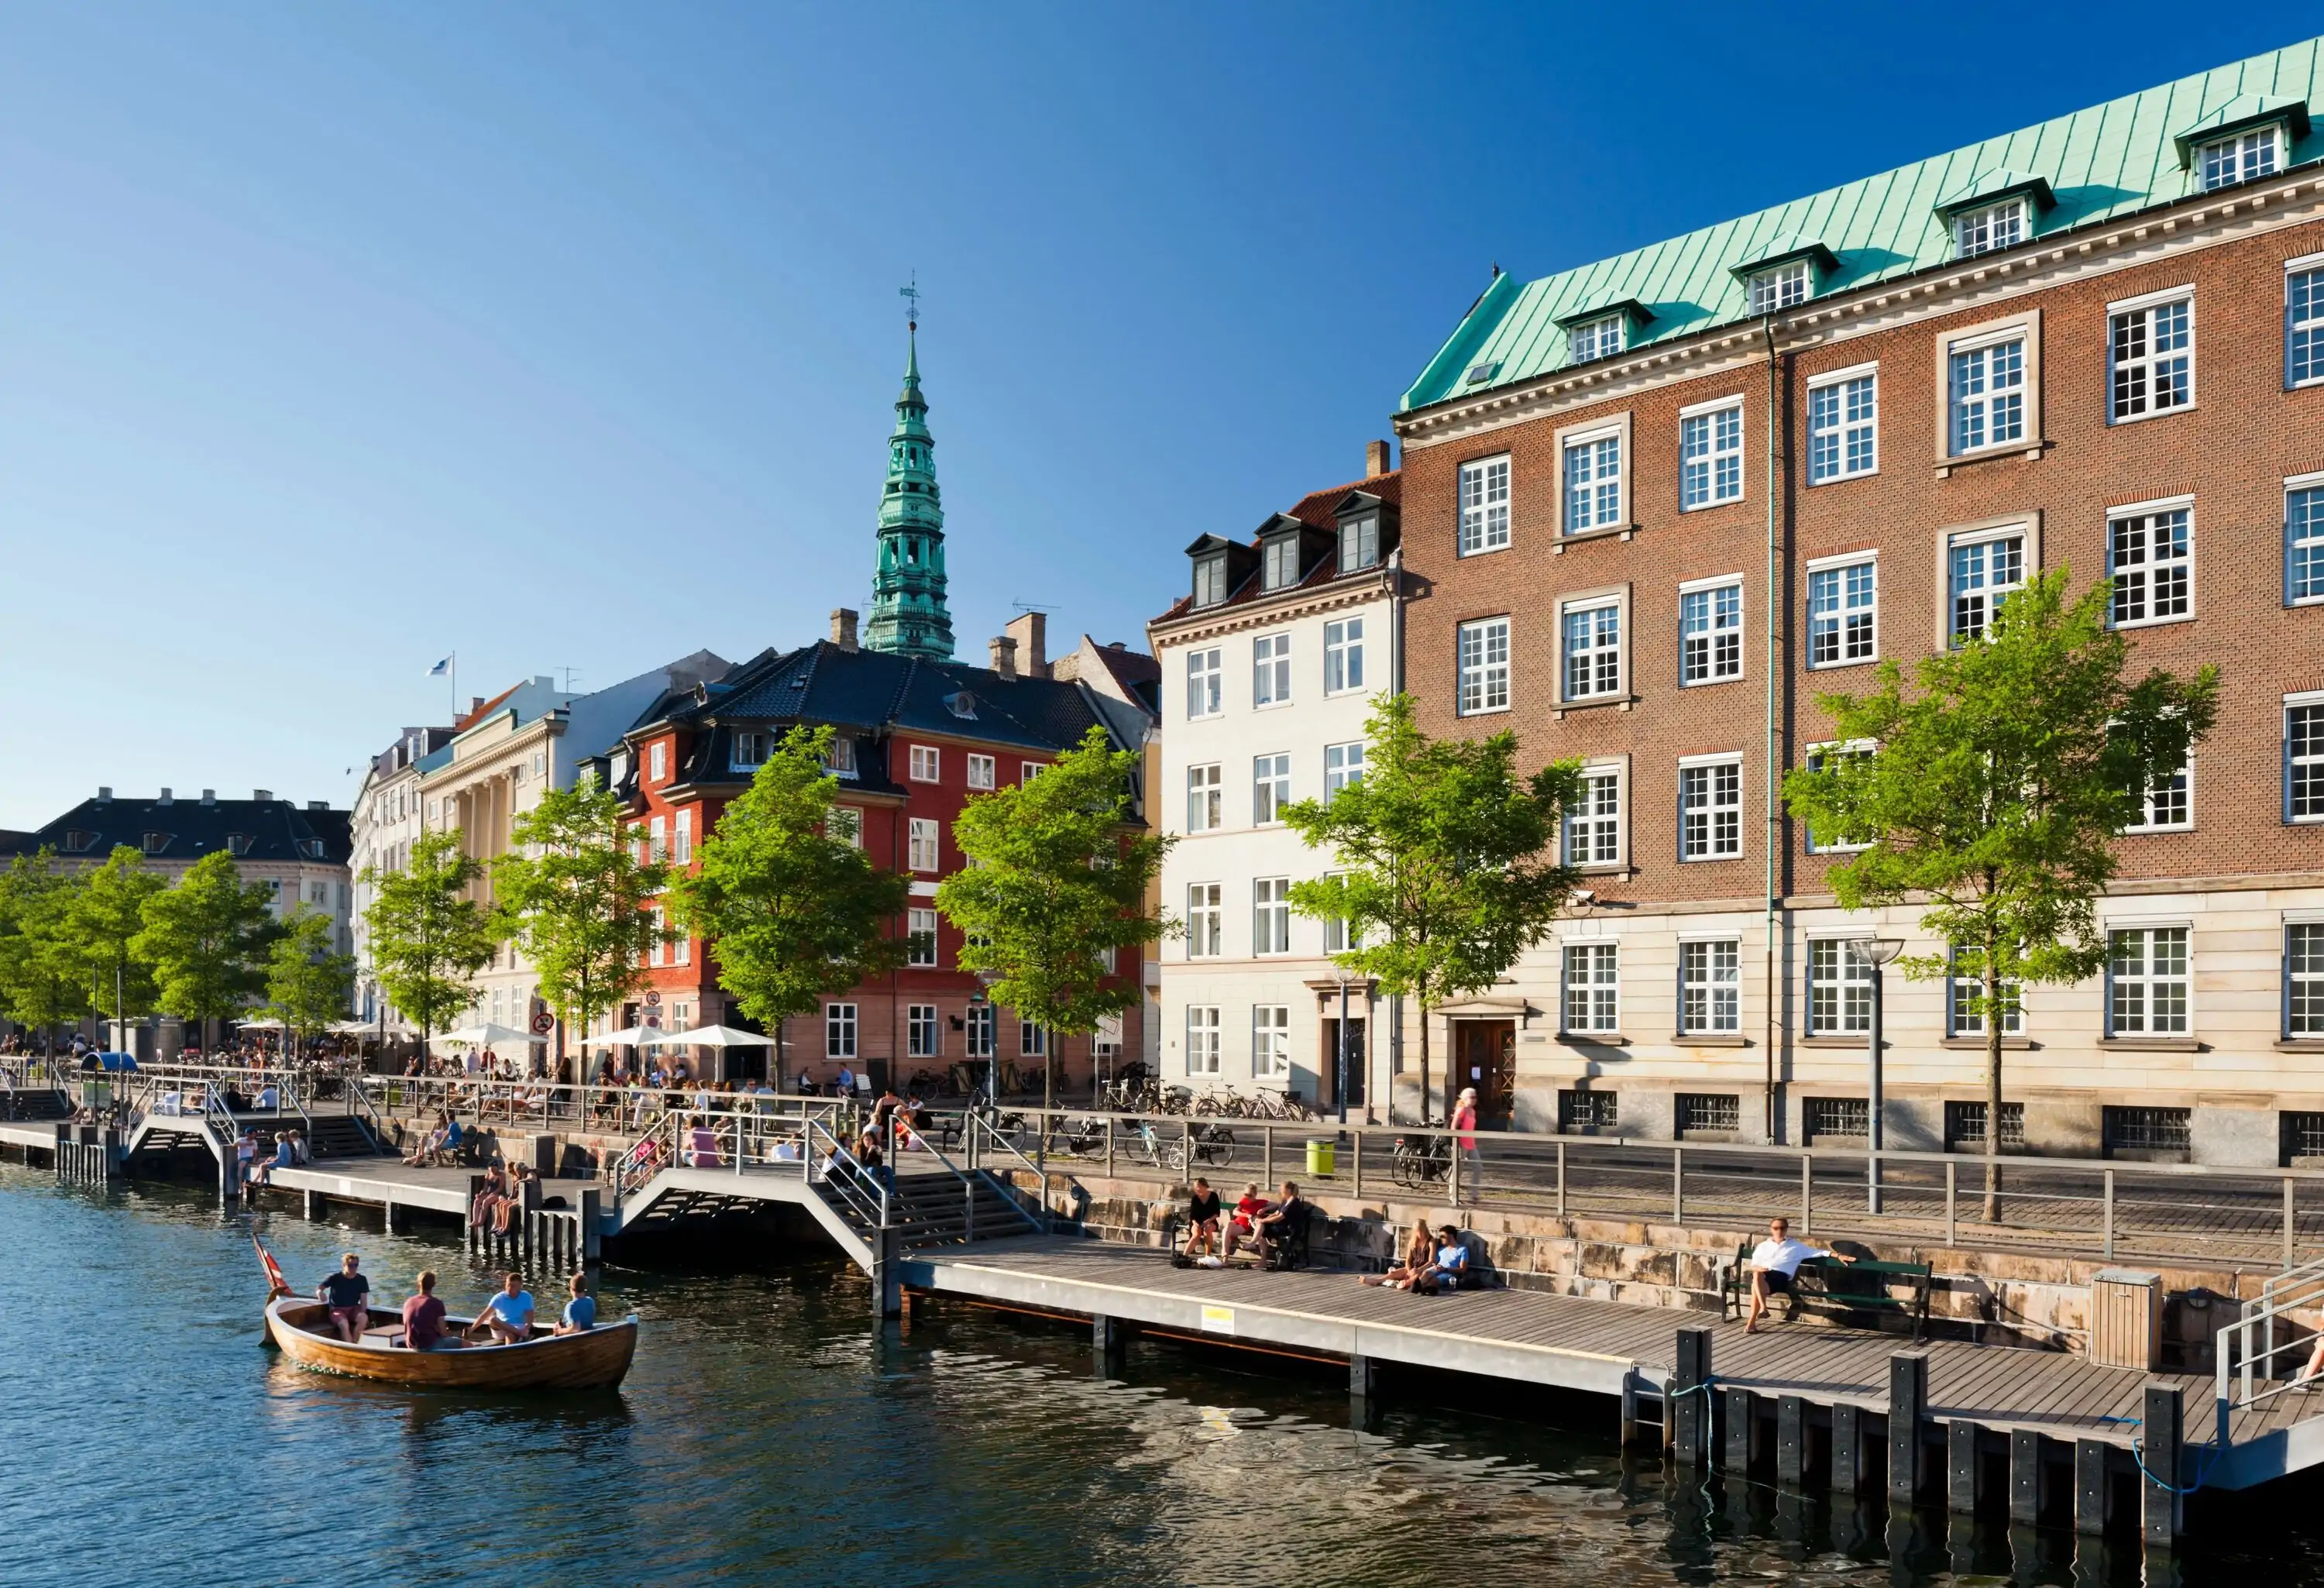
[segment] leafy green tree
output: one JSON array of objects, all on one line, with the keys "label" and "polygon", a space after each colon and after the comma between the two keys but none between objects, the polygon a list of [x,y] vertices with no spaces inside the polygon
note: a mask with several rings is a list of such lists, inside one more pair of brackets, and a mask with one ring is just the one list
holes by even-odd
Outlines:
[{"label": "leafy green tree", "polygon": [[67,912],[65,928],[78,955],[94,974],[94,996],[97,1010],[117,1023],[153,1011],[156,992],[152,966],[130,947],[143,928],[145,904],[166,886],[161,878],[145,867],[135,847],[116,845],[103,865],[81,873],[81,885]]},{"label": "leafy green tree", "polygon": [[37,856],[16,856],[0,878],[0,1010],[28,1028],[50,1029],[52,1051],[62,1025],[89,1011],[89,973],[67,928],[71,909],[81,886],[79,874],[57,871],[55,851],[45,848]]},{"label": "leafy green tree", "polygon": [[644,981],[644,956],[656,943],[670,940],[654,904],[669,876],[668,866],[640,853],[646,840],[627,825],[618,798],[590,777],[568,789],[549,789],[512,824],[511,850],[494,858],[491,867],[499,930],[520,945],[538,974],[541,997],[566,1020],[568,1029],[585,1034],[597,1015],[616,1006]]},{"label": "leafy green tree", "polygon": [[838,779],[825,771],[833,729],[793,727],[753,776],[751,787],[728,805],[701,848],[697,872],[676,878],[668,895],[678,920],[715,945],[720,985],[733,995],[745,1013],[775,1035],[777,1087],[785,1078],[784,1020],[816,1010],[824,995],[887,974],[906,961],[909,940],[888,931],[908,900],[908,880],[874,866],[859,845],[830,829]]},{"label": "leafy green tree", "polygon": [[373,893],[364,913],[369,953],[382,989],[395,1007],[421,1028],[423,1047],[438,1029],[445,1029],[475,1001],[471,979],[491,961],[502,939],[488,910],[469,894],[483,868],[463,851],[456,833],[435,830],[415,840],[405,865],[399,870],[367,869],[363,879]]},{"label": "leafy green tree", "polygon": [[271,909],[272,893],[261,884],[244,884],[231,854],[219,850],[195,863],[173,885],[152,894],[143,904],[142,930],[130,941],[129,952],[154,966],[160,1006],[183,1019],[200,1020],[205,1054],[212,1049],[212,1021],[235,1016],[264,990],[266,956],[281,929]]},{"label": "leafy green tree", "polygon": [[[2107,624],[2111,586],[2103,580],[2070,605],[2063,568],[2010,596],[1984,637],[1919,661],[1909,695],[1903,666],[1883,662],[1870,693],[1822,697],[1837,741],[1867,747],[1792,771],[1784,785],[1790,810],[1811,830],[1870,845],[1827,873],[1837,900],[1849,910],[1926,900],[1920,926],[1951,948],[1980,982],[1969,1003],[1982,1019],[1986,1039],[1986,1218],[1998,1218],[2003,1024],[2021,986],[2080,983],[2103,967],[2107,946],[2094,908],[2117,870],[2112,838],[2135,818],[2148,789],[2175,775],[2216,717],[2217,670],[2208,665],[2188,679],[2156,669],[2132,681],[2129,642]],[[1904,956],[1896,963],[1914,980],[1958,974],[1945,954]]]},{"label": "leafy green tree", "polygon": [[[1291,906],[1304,916],[1348,922],[1355,946],[1332,956],[1345,970],[1376,979],[1389,994],[1414,998],[1420,1015],[1420,1089],[1424,1116],[1430,1102],[1430,1013],[1448,998],[1487,990],[1546,933],[1572,890],[1576,873],[1557,857],[1563,812],[1580,797],[1579,762],[1554,762],[1526,778],[1516,771],[1517,739],[1508,730],[1481,740],[1431,740],[1415,725],[1410,696],[1383,698],[1368,721],[1364,775],[1328,799],[1296,802],[1283,816],[1307,845],[1334,852],[1335,875],[1292,884]],[[1449,1063],[1445,1081],[1447,1118],[1455,1088]]]},{"label": "leafy green tree", "polygon": [[1170,840],[1134,826],[1133,795],[1141,757],[1133,752],[1111,750],[1103,728],[1093,726],[1080,744],[1022,784],[971,798],[954,825],[954,838],[968,864],[938,884],[936,905],[964,936],[959,957],[962,968],[991,974],[991,998],[1053,1036],[1044,1059],[1045,1105],[1054,1099],[1055,1036],[1091,1034],[1141,998],[1135,976],[1115,974],[1116,954],[1157,940],[1171,928],[1147,907],[1147,896]]},{"label": "leafy green tree", "polygon": [[292,913],[271,951],[267,969],[268,1004],[288,1027],[286,1051],[297,1051],[300,1035],[312,1036],[348,1011],[353,985],[354,958],[335,949],[333,919],[326,913],[301,910]]}]

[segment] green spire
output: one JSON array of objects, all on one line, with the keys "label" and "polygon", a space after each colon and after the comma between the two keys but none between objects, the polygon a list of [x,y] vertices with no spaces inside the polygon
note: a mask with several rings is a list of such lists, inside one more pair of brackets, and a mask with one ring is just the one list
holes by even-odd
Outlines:
[{"label": "green spire", "polygon": [[870,650],[945,660],[954,656],[954,638],[946,601],[942,507],[917,361],[917,322],[910,327],[908,365],[890,440],[890,458],[879,515],[878,556],[865,645]]}]

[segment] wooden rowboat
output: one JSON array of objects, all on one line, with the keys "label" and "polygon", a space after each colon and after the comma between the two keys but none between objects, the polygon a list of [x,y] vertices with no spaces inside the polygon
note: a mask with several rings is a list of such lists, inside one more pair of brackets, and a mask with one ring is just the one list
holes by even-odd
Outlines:
[{"label": "wooden rowboat", "polygon": [[[575,1334],[557,1335],[536,1325],[529,1341],[419,1352],[401,1347],[401,1314],[379,1308],[369,1309],[370,1325],[360,1344],[347,1344],[332,1327],[324,1302],[279,1293],[269,1299],[264,1315],[267,1335],[295,1362],[309,1369],[416,1388],[495,1390],[587,1390],[617,1387],[632,1365],[638,1335],[637,1316]],[[446,1318],[446,1333],[456,1334],[470,1320]]]}]

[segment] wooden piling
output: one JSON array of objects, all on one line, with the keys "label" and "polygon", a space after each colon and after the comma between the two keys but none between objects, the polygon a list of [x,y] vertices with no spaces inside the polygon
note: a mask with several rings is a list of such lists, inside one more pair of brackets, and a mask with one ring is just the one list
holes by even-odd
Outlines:
[{"label": "wooden piling", "polygon": [[1831,1486],[1833,1494],[1854,1496],[1862,1493],[1868,1473],[1863,1457],[1863,1408],[1853,1402],[1835,1402],[1831,1408]]},{"label": "wooden piling", "polygon": [[1891,1504],[1909,1506],[1917,1499],[1923,1474],[1922,1419],[1925,1411],[1927,1356],[1922,1353],[1896,1353],[1890,1356],[1888,1420],[1888,1494]]},{"label": "wooden piling", "polygon": [[1676,1368],[1673,1398],[1674,1457],[1683,1466],[1706,1465],[1710,1455],[1711,1419],[1709,1385],[1711,1372],[1712,1331],[1707,1327],[1682,1327],[1676,1331]]},{"label": "wooden piling", "polygon": [[1949,1510],[1962,1516],[1974,1515],[1978,1508],[1979,1493],[1981,1427],[1974,1421],[1956,1417],[1947,1423],[1947,1502]]},{"label": "wooden piling", "polygon": [[2080,1438],[2075,1442],[2074,1528],[2078,1533],[2093,1536],[2103,1535],[2107,1517],[2109,1495],[2108,1468],[2110,1446],[2105,1442]]},{"label": "wooden piling", "polygon": [[1777,1482],[1788,1487],[1799,1487],[1804,1482],[1808,1460],[1808,1430],[1804,1399],[1794,1394],[1777,1398],[1775,1453]]},{"label": "wooden piling", "polygon": [[1725,1422],[1720,1470],[1736,1475],[1747,1474],[1750,1471],[1756,1417],[1756,1399],[1752,1391],[1740,1386],[1728,1386],[1720,1391]]},{"label": "wooden piling", "polygon": [[2045,1496],[2043,1436],[2035,1429],[2013,1429],[2009,1441],[2009,1513],[2012,1523],[2028,1525],[2039,1523]]},{"label": "wooden piling", "polygon": [[2151,1380],[2144,1388],[2139,1459],[2142,1465],[2140,1521],[2143,1542],[2151,1550],[2174,1547],[2183,1521],[2183,1497],[2180,1494],[2182,1439],[2183,1397],[2180,1385]]}]

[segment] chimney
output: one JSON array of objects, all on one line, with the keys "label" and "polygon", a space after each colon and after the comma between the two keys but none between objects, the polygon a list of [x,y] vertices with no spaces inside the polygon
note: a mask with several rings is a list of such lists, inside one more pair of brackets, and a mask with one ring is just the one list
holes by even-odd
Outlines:
[{"label": "chimney", "polygon": [[833,609],[830,617],[830,642],[844,652],[853,653],[859,650],[857,610],[844,608]]},{"label": "chimney", "polygon": [[160,789],[157,804],[163,807],[167,807],[172,804],[172,791],[170,788],[165,786]]},{"label": "chimney", "polygon": [[1052,674],[1046,654],[1046,614],[1034,611],[1020,614],[1009,623],[1005,632],[1016,643],[1016,653],[1021,660],[1025,675],[1031,678],[1048,678]]},{"label": "chimney", "polygon": [[[263,789],[255,789],[253,796],[254,802],[270,802],[273,798],[272,791]],[[210,803],[206,790],[206,799],[205,803]]]},{"label": "chimney", "polygon": [[992,638],[989,642],[991,670],[1004,680],[1013,680],[1018,677],[1017,665],[1018,642],[1013,638],[1001,636]]},{"label": "chimney", "polygon": [[1392,443],[1385,439],[1368,441],[1366,448],[1365,478],[1372,478],[1392,472]]},{"label": "chimney", "polygon": [[109,786],[100,786],[97,791],[97,799],[100,803],[109,803],[113,797],[113,789]]},{"label": "chimney", "polygon": [[310,811],[324,811],[329,808],[327,801],[321,800],[309,800],[306,808]]},{"label": "chimney", "polygon": [[485,704],[485,697],[472,697],[468,715],[473,715],[481,711]]},{"label": "chimney", "polygon": [[216,803],[216,795],[214,789],[206,788],[201,791],[200,805],[206,808],[214,807]]}]

